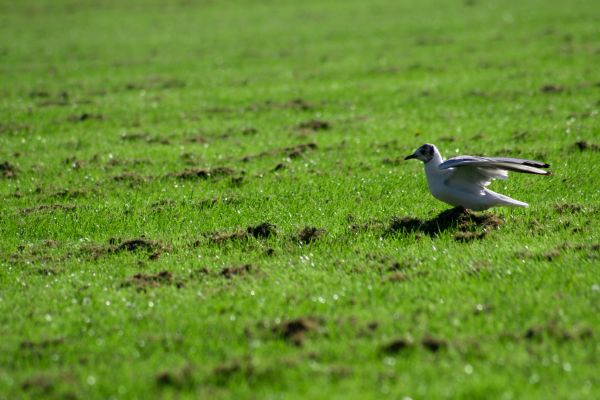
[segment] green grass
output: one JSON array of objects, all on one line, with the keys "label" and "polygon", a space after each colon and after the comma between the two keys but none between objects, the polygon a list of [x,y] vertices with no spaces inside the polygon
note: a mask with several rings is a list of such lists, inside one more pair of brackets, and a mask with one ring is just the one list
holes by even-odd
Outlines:
[{"label": "green grass", "polygon": [[[382,398],[590,398],[599,391],[600,333],[600,150],[600,3],[596,1],[263,1],[47,1],[0,2],[0,322],[0,398]],[[430,219],[449,208],[429,195],[420,163],[399,161],[425,142],[436,143],[446,157],[458,154],[504,155],[542,159],[552,165],[552,177],[511,175],[511,180],[493,183],[492,188],[531,205],[530,209],[494,209],[483,214],[504,220],[498,228],[470,227],[485,236],[463,243],[455,226],[434,236],[392,228],[403,217]],[[225,168],[224,174],[185,180],[172,176],[189,168]],[[266,222],[277,226],[269,238],[244,235],[246,228]],[[311,243],[301,243],[297,235],[305,226],[326,230]],[[328,130],[298,129],[298,125],[310,120],[326,121]],[[297,319],[306,332],[293,335],[288,322]],[[143,238],[136,251],[126,248],[134,238]]]}]

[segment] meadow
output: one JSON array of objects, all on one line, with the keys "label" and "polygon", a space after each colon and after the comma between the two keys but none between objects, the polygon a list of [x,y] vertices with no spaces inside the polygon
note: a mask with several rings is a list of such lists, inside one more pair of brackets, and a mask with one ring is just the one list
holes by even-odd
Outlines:
[{"label": "meadow", "polygon": [[[590,399],[600,392],[600,113],[600,2],[589,0],[316,1],[280,1],[4,0],[0,2],[0,380],[0,399],[37,398],[98,399],[194,398],[451,399]],[[458,216],[429,194],[421,163],[403,160],[423,143],[435,143],[446,157],[463,154],[533,158],[550,163],[551,177],[511,174],[510,180],[493,182],[491,189],[531,204],[527,209],[497,209]]]}]

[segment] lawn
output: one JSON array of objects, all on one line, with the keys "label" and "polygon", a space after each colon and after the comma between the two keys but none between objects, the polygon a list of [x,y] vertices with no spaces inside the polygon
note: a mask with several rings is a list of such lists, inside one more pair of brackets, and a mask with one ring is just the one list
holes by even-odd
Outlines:
[{"label": "lawn", "polygon": [[[405,399],[546,398],[589,399],[600,391],[600,73],[600,2],[458,0],[417,2],[385,0],[232,1],[3,0],[0,7],[0,399],[35,398],[101,399],[168,398]],[[533,158],[551,163],[551,177],[516,174],[490,188],[530,204],[528,209],[496,209],[449,218],[448,207],[429,195],[421,163],[402,160],[423,143],[435,143],[446,157],[463,154]]]}]

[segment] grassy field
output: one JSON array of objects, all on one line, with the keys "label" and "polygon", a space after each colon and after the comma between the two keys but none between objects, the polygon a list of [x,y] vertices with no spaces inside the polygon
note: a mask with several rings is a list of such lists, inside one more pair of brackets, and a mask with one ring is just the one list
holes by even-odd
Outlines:
[{"label": "grassy field", "polygon": [[[355,399],[592,398],[600,393],[600,115],[600,1],[358,1],[91,1],[59,0],[3,2],[0,9],[0,399],[35,398],[101,399],[168,398],[322,398]],[[531,204],[530,209],[495,209],[448,220],[447,207],[429,195],[421,163],[401,161],[425,142],[436,143],[446,157],[461,154],[502,155],[540,159],[552,165],[550,177],[511,174],[511,180],[493,183],[492,189]]]}]

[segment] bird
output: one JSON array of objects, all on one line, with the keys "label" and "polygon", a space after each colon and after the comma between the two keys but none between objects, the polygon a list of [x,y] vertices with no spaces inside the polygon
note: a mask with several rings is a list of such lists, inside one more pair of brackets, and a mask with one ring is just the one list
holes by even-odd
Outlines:
[{"label": "bird", "polygon": [[493,179],[508,179],[508,171],[542,175],[547,175],[551,173],[541,168],[550,168],[549,164],[537,161],[517,158],[495,157],[484,157],[463,155],[444,160],[436,146],[432,144],[423,144],[412,155],[406,156],[404,160],[417,159],[423,162],[429,189],[432,195],[439,200],[453,206],[476,211],[480,211],[499,206],[518,207],[529,207],[526,203],[487,189]]}]

